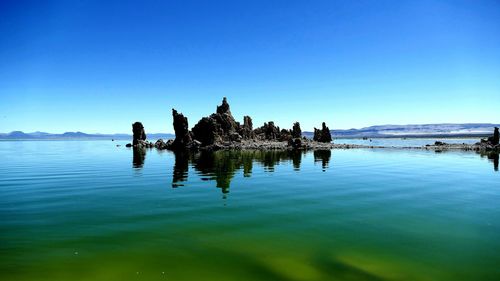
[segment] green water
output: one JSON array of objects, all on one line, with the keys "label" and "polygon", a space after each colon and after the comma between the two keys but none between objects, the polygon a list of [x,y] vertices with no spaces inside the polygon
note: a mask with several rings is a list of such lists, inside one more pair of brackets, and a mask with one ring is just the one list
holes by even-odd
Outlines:
[{"label": "green water", "polygon": [[500,176],[497,157],[465,152],[438,153],[413,150],[340,150],[309,152],[225,152],[176,155],[170,152],[153,150],[136,151],[105,141],[0,142],[0,152],[3,164],[0,169],[0,280],[500,280]]}]

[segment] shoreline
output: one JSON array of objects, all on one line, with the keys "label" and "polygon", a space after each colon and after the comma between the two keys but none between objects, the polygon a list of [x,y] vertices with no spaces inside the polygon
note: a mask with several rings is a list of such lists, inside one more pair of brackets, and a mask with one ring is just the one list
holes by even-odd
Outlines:
[{"label": "shoreline", "polygon": [[[427,150],[440,152],[441,151],[464,151],[485,152],[500,153],[500,145],[494,146],[482,143],[470,144],[450,144],[446,143],[434,144],[429,144],[421,146],[394,146],[351,144],[324,143],[314,141],[309,139],[302,139],[302,146],[298,148],[291,146],[288,142],[282,141],[247,140],[245,140],[238,142],[226,142],[200,147],[196,150],[205,151],[230,150],[296,150],[300,151],[311,150],[351,149],[382,149],[405,150]],[[144,145],[143,148],[155,148],[159,150],[163,150],[163,148],[156,146],[154,143],[146,141],[147,145]]]}]

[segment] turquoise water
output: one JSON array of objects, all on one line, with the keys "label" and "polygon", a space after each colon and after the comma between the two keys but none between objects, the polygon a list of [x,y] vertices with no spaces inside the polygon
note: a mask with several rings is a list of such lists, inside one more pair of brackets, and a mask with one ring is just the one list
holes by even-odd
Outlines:
[{"label": "turquoise water", "polygon": [[437,153],[429,151],[387,149],[383,150],[356,149],[309,152],[224,152],[184,155],[155,150],[135,151],[108,141],[0,141],[0,152],[3,164],[0,169],[0,280],[500,280],[500,173],[498,169],[498,157],[466,152]]}]

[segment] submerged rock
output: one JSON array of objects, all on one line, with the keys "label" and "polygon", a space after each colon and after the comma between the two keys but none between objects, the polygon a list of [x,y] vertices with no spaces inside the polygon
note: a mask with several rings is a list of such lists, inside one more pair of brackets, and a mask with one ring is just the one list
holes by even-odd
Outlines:
[{"label": "submerged rock", "polygon": [[331,134],[329,129],[326,125],[324,121],[322,124],[322,130],[314,128],[314,135],[313,140],[315,141],[327,143],[331,142],[332,140]]}]

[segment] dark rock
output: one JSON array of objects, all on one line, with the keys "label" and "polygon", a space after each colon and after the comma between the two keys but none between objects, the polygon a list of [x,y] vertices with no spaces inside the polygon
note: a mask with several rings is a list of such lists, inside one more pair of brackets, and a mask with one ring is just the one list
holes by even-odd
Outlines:
[{"label": "dark rock", "polygon": [[186,148],[187,144],[192,141],[191,135],[188,129],[188,118],[184,117],[182,113],[178,113],[175,109],[172,109],[173,120],[173,124],[176,137],[171,146],[171,149],[182,149]]},{"label": "dark rock", "polygon": [[231,133],[236,132],[239,126],[233,117],[228,110],[229,113],[219,113],[213,114],[208,118],[214,119],[216,124],[218,124],[221,131],[217,133],[223,138],[223,139],[231,134]]},{"label": "dark rock", "polygon": [[158,149],[167,149],[167,144],[162,140],[164,139],[160,139],[156,141],[154,145],[154,147],[156,147]]},{"label": "dark rock", "polygon": [[227,114],[231,115],[230,108],[229,104],[227,102],[227,98],[225,97],[223,97],[222,104],[219,106],[217,106],[216,113],[219,114]]},{"label": "dark rock", "polygon": [[492,145],[498,145],[499,143],[499,128],[497,127],[494,128],[494,133],[492,139]]},{"label": "dark rock", "polygon": [[170,139],[165,143],[165,145],[167,149],[171,148],[174,142],[174,140]]},{"label": "dark rock", "polygon": [[445,142],[437,141],[433,144],[436,146],[442,146],[447,145]]},{"label": "dark rock", "polygon": [[288,140],[292,139],[292,134],[290,130],[282,129],[280,132],[279,136],[279,140],[282,141],[290,141]]},{"label": "dark rock", "polygon": [[220,127],[214,119],[207,117],[203,117],[192,129],[194,139],[200,141],[204,146],[213,144],[217,141],[219,141],[219,134],[221,131]]},{"label": "dark rock", "polygon": [[332,140],[331,134],[329,129],[326,125],[324,121],[322,124],[322,130],[314,128],[314,135],[313,140],[315,141],[327,143],[330,143]]},{"label": "dark rock", "polygon": [[294,149],[302,149],[303,147],[302,140],[299,138],[293,138],[288,141],[288,146],[292,147]]},{"label": "dark rock", "polygon": [[251,137],[251,119],[245,118],[243,127],[237,122],[231,114],[229,105],[226,98],[224,97],[221,105],[217,107],[216,112],[208,117],[202,118],[192,129],[194,139],[201,142],[202,146],[206,146],[227,141],[241,141],[242,137],[240,133],[245,133],[246,137]]},{"label": "dark rock", "polygon": [[131,143],[127,143],[129,144],[125,144],[127,145],[125,146],[129,148],[133,146],[132,145]]},{"label": "dark rock", "polygon": [[291,133],[292,138],[301,138],[302,134],[300,126],[300,124],[299,122],[295,122],[293,125]]},{"label": "dark rock", "polygon": [[153,148],[154,146],[155,145],[151,142],[150,142],[143,140],[138,140],[137,144],[134,145],[134,147],[143,148]]},{"label": "dark rock", "polygon": [[280,135],[280,132],[279,127],[275,126],[273,121],[269,121],[271,122],[266,123],[261,127],[256,129],[254,132],[257,138],[263,140],[275,140],[279,139]]},{"label": "dark rock", "polygon": [[242,140],[242,139],[241,135],[235,132],[233,133],[231,133],[230,138],[231,141],[237,142],[241,142]]},{"label": "dark rock", "polygon": [[133,145],[137,145],[140,139],[141,140],[146,140],[146,136],[144,128],[141,122],[136,122],[132,124],[133,138]]},{"label": "dark rock", "polygon": [[239,129],[239,133],[242,138],[246,140],[255,138],[255,135],[253,131],[253,125],[252,120],[250,116],[244,116],[243,124]]}]

